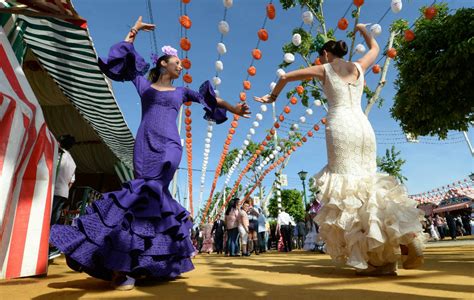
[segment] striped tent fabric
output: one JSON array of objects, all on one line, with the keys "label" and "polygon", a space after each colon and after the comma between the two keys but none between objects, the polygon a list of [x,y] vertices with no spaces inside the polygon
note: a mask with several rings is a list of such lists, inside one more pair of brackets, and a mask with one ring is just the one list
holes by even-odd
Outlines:
[{"label": "striped tent fabric", "polygon": [[54,190],[55,164],[57,157],[57,143],[46,125],[41,108],[18,62],[5,32],[0,27],[0,275],[0,279],[22,277],[47,273],[51,206]]},{"label": "striped tent fabric", "polygon": [[[0,26],[2,26],[9,40],[17,59],[21,64],[23,60],[26,51],[26,47],[23,41],[23,37],[26,25],[22,21],[18,19],[17,15],[5,14],[0,14]],[[9,8],[10,6],[7,2],[0,2],[0,8]]]},{"label": "striped tent fabric", "polygon": [[62,91],[81,114],[91,125],[100,137],[109,147],[119,160],[123,162],[128,168],[132,169],[132,163],[134,139],[117,104],[110,84],[97,65],[98,57],[87,29],[82,28],[64,21],[53,19],[43,19],[24,16],[19,16],[25,29],[23,38],[27,46],[31,49],[42,65],[52,77]]}]

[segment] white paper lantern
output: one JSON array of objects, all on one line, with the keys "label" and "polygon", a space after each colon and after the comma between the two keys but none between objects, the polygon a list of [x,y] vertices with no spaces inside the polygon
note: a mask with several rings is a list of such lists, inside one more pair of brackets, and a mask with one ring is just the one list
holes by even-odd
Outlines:
[{"label": "white paper lantern", "polygon": [[305,11],[304,13],[303,11],[302,18],[304,23],[308,25],[312,24],[313,22],[313,17],[314,19],[313,13],[309,11]]},{"label": "white paper lantern", "polygon": [[289,136],[293,136],[295,134],[294,131],[289,130],[291,131],[288,132]]},{"label": "white paper lantern", "polygon": [[211,140],[210,138],[205,138],[205,143],[208,144],[212,141]]},{"label": "white paper lantern", "polygon": [[292,129],[296,131],[297,130],[299,129],[299,125],[295,123],[295,124],[292,125]]},{"label": "white paper lantern", "polygon": [[287,73],[282,69],[281,68],[277,70],[276,73],[279,78],[285,74]]},{"label": "white paper lantern", "polygon": [[238,154],[237,157],[239,160],[242,158],[242,154]]},{"label": "white paper lantern", "polygon": [[306,118],[303,116],[302,115],[299,119],[300,121],[300,123],[305,123],[306,122]]},{"label": "white paper lantern", "polygon": [[205,149],[210,149],[210,145],[209,144],[205,144]]},{"label": "white paper lantern", "polygon": [[275,149],[275,150],[272,151],[272,154],[275,155],[279,152]]},{"label": "white paper lantern", "polygon": [[225,21],[223,20],[219,22],[218,27],[220,33],[226,35],[230,30],[229,24]]},{"label": "white paper lantern", "polygon": [[391,3],[391,8],[392,12],[397,13],[401,11],[403,4],[402,6],[402,1],[400,0],[392,0]]},{"label": "white paper lantern", "polygon": [[373,37],[377,37],[378,36],[382,33],[382,29],[380,25],[379,24],[375,24],[371,26],[370,30]]},{"label": "white paper lantern", "polygon": [[[277,199],[278,202],[281,202],[282,200],[281,196],[280,198],[279,196]],[[281,205],[280,206],[281,208]]]},{"label": "white paper lantern", "polygon": [[261,166],[257,166],[257,170],[260,171],[261,171],[262,167]]},{"label": "white paper lantern", "polygon": [[323,103],[319,100],[316,100],[313,102],[315,106],[321,106],[322,104]]},{"label": "white paper lantern", "polygon": [[252,123],[253,127],[257,128],[259,126],[259,122],[255,121]]},{"label": "white paper lantern", "polygon": [[254,135],[256,132],[254,128],[250,128],[249,132],[250,132],[251,135]]},{"label": "white paper lantern", "polygon": [[209,132],[212,132],[213,128],[212,124],[211,126],[210,124],[207,128],[208,133]]},{"label": "white paper lantern", "polygon": [[251,134],[247,134],[247,136],[246,136],[248,140],[251,140],[252,136]]},{"label": "white paper lantern", "polygon": [[223,71],[223,62],[219,60],[215,62],[215,68],[217,72],[219,72]]},{"label": "white paper lantern", "polygon": [[221,84],[221,79],[219,77],[215,76],[214,78],[213,76],[213,82],[215,86],[217,86]]},{"label": "white paper lantern", "polygon": [[257,113],[256,116],[256,120],[261,121],[263,119],[263,115],[259,113]]},{"label": "white paper lantern", "polygon": [[244,145],[248,146],[249,145],[249,141],[248,140],[244,140],[243,144],[244,142]]},{"label": "white paper lantern", "polygon": [[227,52],[226,47],[224,43],[218,43],[217,45],[217,49],[218,53],[222,55],[226,53]]},{"label": "white paper lantern", "polygon": [[274,159],[274,154],[270,154],[269,157],[270,159]]},{"label": "white paper lantern", "polygon": [[361,54],[365,52],[366,50],[365,46],[362,44],[358,44],[355,48],[355,52]]},{"label": "white paper lantern", "polygon": [[278,197],[279,196],[281,195],[281,191],[279,189],[277,192]]},{"label": "white paper lantern", "polygon": [[212,132],[208,132],[207,135],[208,138],[212,138]]},{"label": "white paper lantern", "polygon": [[277,146],[276,149],[279,153],[282,149],[280,146]]},{"label": "white paper lantern", "polygon": [[260,108],[262,112],[266,112],[267,110],[267,106],[264,104],[263,103],[260,107]]},{"label": "white paper lantern", "polygon": [[299,46],[301,44],[302,40],[301,35],[297,33],[295,33],[292,37],[292,42],[295,46]]},{"label": "white paper lantern", "polygon": [[205,151],[205,153],[209,154],[210,153],[210,149],[208,148],[207,148],[203,151]]},{"label": "white paper lantern", "polygon": [[[281,210],[282,206],[281,203],[278,203],[277,207],[278,205],[278,209],[279,207]],[[281,202],[281,200],[277,200],[280,202]],[[279,199],[281,199],[280,197]]]},{"label": "white paper lantern", "polygon": [[295,59],[295,56],[291,53],[285,53],[284,57],[284,61],[287,63],[293,63]]},{"label": "white paper lantern", "polygon": [[310,116],[313,114],[313,110],[311,108],[307,108],[309,109],[306,109],[306,114]]},{"label": "white paper lantern", "polygon": [[275,89],[276,83],[275,82],[271,82],[270,86],[270,90],[273,91],[274,87]]}]

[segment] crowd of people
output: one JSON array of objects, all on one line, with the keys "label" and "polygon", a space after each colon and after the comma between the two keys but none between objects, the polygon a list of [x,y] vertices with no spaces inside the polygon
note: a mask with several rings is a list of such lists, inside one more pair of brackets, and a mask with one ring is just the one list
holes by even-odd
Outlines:
[{"label": "crowd of people", "polygon": [[450,237],[452,240],[456,240],[458,236],[472,235],[471,213],[468,209],[464,211],[439,213],[425,217],[423,225],[426,233],[430,235],[431,239],[436,241],[440,240],[444,240],[446,237]]},{"label": "crowd of people", "polygon": [[220,254],[231,257],[257,255],[272,250],[283,252],[289,252],[295,249],[300,249],[323,252],[323,244],[317,240],[318,225],[313,220],[320,203],[316,201],[308,207],[305,219],[296,220],[286,212],[284,208],[281,209],[276,219],[267,217],[260,206],[254,205],[253,200],[247,200],[239,207],[240,199],[234,197],[229,204],[224,216],[219,213],[213,223],[209,221],[193,228],[191,236],[196,252],[210,254],[214,252]]}]

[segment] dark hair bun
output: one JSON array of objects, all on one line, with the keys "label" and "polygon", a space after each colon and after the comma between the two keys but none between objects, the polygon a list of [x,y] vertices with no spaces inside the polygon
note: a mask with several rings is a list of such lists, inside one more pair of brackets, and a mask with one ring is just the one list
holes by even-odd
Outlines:
[{"label": "dark hair bun", "polygon": [[331,52],[335,55],[342,58],[344,56],[348,53],[348,49],[347,44],[342,40],[340,40],[335,43],[334,47]]}]

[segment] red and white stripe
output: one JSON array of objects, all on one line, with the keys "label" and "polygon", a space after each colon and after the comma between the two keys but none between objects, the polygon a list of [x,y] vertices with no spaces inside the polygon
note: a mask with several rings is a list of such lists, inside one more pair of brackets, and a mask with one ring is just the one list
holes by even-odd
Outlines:
[{"label": "red and white stripe", "polygon": [[43,274],[47,272],[48,260],[48,247],[51,209],[54,187],[55,169],[55,163],[57,156],[57,144],[52,134],[47,127],[39,104],[13,52],[4,32],[0,26],[0,279],[22,277]]}]

